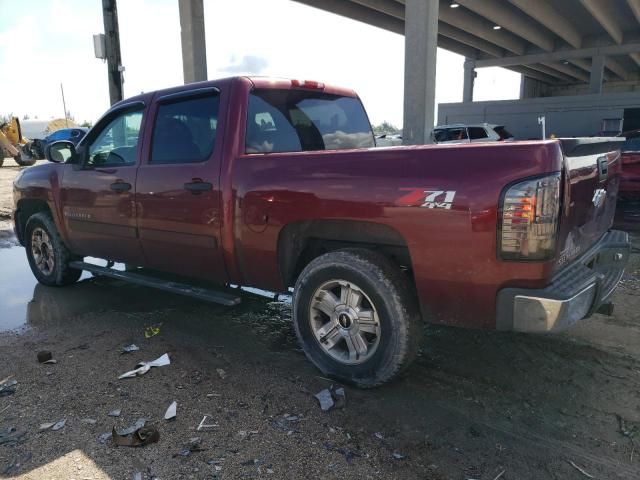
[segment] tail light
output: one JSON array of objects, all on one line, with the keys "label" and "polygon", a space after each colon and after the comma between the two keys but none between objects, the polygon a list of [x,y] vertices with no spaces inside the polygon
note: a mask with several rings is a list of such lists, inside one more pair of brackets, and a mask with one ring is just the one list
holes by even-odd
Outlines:
[{"label": "tail light", "polygon": [[555,253],[560,208],[560,173],[544,177],[528,180],[516,184],[508,188],[504,194],[501,207],[500,227],[498,233],[498,251],[499,257],[505,260],[546,260],[552,258]]}]

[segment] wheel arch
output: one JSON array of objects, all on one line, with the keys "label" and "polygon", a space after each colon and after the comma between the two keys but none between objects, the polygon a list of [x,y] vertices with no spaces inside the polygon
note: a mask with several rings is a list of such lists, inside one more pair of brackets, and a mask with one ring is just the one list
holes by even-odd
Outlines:
[{"label": "wheel arch", "polygon": [[14,216],[15,228],[15,232],[19,241],[22,246],[25,246],[25,235],[27,222],[34,214],[42,212],[48,213],[57,225],[56,219],[48,203],[44,200],[27,198],[18,201],[16,211]]},{"label": "wheel arch", "polygon": [[297,222],[286,225],[281,231],[278,238],[278,261],[282,283],[286,287],[293,286],[304,267],[315,258],[327,252],[349,248],[364,248],[380,252],[391,259],[405,270],[411,271],[410,279],[413,283],[412,264],[408,246],[403,236],[395,229],[387,225],[373,222],[345,220],[315,220]]}]

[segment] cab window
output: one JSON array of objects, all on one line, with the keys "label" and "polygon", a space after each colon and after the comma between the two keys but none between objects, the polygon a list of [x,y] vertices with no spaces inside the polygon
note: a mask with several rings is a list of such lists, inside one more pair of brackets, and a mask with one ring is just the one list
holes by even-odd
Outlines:
[{"label": "cab window", "polygon": [[159,105],[153,133],[150,164],[159,164],[193,163],[206,161],[212,154],[215,144],[218,120],[219,102],[219,94],[200,97],[183,99]]},{"label": "cab window", "polygon": [[93,166],[124,166],[136,164],[137,149],[141,127],[142,117],[142,109],[137,110],[130,110],[122,113],[113,118],[89,145],[87,164]]}]

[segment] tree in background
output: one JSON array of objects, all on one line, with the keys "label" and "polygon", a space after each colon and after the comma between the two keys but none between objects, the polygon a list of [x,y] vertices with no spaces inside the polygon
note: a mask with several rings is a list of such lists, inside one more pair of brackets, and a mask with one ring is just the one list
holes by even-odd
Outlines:
[{"label": "tree in background", "polygon": [[381,124],[372,126],[375,135],[392,134],[397,134],[401,133],[401,130],[389,122],[384,120]]}]

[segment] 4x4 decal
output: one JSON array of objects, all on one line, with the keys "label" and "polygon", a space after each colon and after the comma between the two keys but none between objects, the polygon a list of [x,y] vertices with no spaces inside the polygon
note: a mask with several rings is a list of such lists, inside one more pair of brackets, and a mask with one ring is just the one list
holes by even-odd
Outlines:
[{"label": "4x4 decal", "polygon": [[402,190],[408,190],[410,192],[396,200],[396,205],[401,206],[417,206],[434,209],[451,209],[457,191],[429,190],[410,188],[412,189],[399,189]]}]

